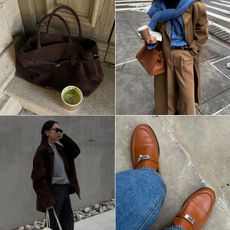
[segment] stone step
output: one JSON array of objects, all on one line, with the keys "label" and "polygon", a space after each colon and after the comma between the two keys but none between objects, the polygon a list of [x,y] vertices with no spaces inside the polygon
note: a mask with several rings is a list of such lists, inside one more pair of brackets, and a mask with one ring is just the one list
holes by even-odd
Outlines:
[{"label": "stone step", "polygon": [[115,229],[115,212],[116,211],[112,210],[103,213],[80,221],[75,223],[74,228],[76,230],[111,230]]},{"label": "stone step", "polygon": [[60,95],[60,92],[43,88],[36,85],[30,83],[16,76],[14,77],[8,85],[5,90],[5,94],[12,97],[20,102],[23,108],[35,114],[40,115],[99,115],[114,115],[114,80],[115,82],[114,73],[114,67],[111,65],[103,64],[104,76],[104,80],[97,90],[89,96],[84,98],[78,110],[71,112],[67,110],[63,107]]},{"label": "stone step", "polygon": [[166,199],[162,207],[160,215],[156,223],[153,225],[152,230],[159,230],[171,223],[175,216],[179,211],[183,203],[190,194],[202,187],[207,186],[215,190],[217,198],[214,210],[208,222],[202,230],[217,230],[221,229],[226,230],[230,229],[230,200],[228,184],[230,173],[227,167],[229,164],[229,152],[230,144],[227,137],[229,136],[230,132],[226,127],[228,122],[230,126],[230,119],[226,119],[220,118],[218,121],[216,117],[205,117],[201,118],[185,117],[176,118],[162,117],[139,116],[137,117],[117,117],[116,122],[117,127],[116,134],[117,138],[116,163],[116,171],[122,171],[132,168],[130,154],[130,143],[132,132],[137,125],[143,123],[149,124],[157,135],[161,151],[160,159],[161,169],[161,174],[165,182],[167,189]]},{"label": "stone step", "polygon": [[32,112],[27,110],[23,108],[18,115],[26,116],[37,115],[33,113]]},{"label": "stone step", "polygon": [[22,108],[22,107],[18,100],[15,100],[14,98],[6,96],[7,95],[3,95],[0,99],[0,114],[3,115],[17,115],[21,112]]}]

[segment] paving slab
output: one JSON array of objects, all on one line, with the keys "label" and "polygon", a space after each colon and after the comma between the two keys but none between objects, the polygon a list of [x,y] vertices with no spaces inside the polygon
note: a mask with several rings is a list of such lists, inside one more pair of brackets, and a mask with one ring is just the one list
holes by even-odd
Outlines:
[{"label": "paving slab", "polygon": [[[227,64],[230,63],[230,56],[227,57],[222,59],[221,59],[211,64],[215,67],[220,71],[228,78],[230,79],[230,70],[228,67],[227,69]],[[229,53],[230,55],[230,52]]]},{"label": "paving slab", "polygon": [[113,115],[114,113],[115,107],[114,103],[115,99],[115,86],[114,68],[110,65],[103,64],[104,76],[105,74],[104,80],[94,93],[89,96],[84,98],[78,110],[71,112],[64,109],[61,101],[60,92],[43,88],[36,85],[28,82],[16,76],[12,80],[6,88],[5,93],[9,96],[13,97],[19,101],[25,109],[39,115],[103,115]]},{"label": "paving slab", "polygon": [[[145,24],[148,18],[149,17],[145,14],[137,12],[131,12],[127,15],[125,14],[121,14],[121,17],[116,17],[116,64],[117,64],[134,59],[137,52],[143,45],[143,43],[136,30],[139,27]],[[134,26],[134,22],[135,20],[135,24]]]},{"label": "paving slab", "polygon": [[230,104],[228,105],[224,108],[220,110],[217,114],[218,115],[229,115],[230,113]]},{"label": "paving slab", "polygon": [[230,104],[230,89],[227,89],[214,97],[203,103],[201,108],[202,114],[205,114],[210,115],[218,113],[218,111],[222,110],[224,108]]},{"label": "paving slab", "polygon": [[80,221],[75,223],[74,228],[74,230],[111,230],[115,229],[115,212],[116,211],[112,210],[103,213]]},{"label": "paving slab", "polygon": [[140,64],[135,62],[123,66],[122,73],[118,69],[116,72],[116,80],[117,84],[116,91],[116,109],[118,114],[139,114],[137,115],[146,114],[153,114],[153,107],[154,109],[153,102],[154,104],[153,95],[153,77],[148,76],[145,72]]},{"label": "paving slab", "polygon": [[[225,91],[229,89],[230,89],[230,79],[227,78],[222,74],[218,71],[212,67],[211,67],[209,62],[204,62],[206,63],[202,63],[201,68],[201,88],[202,100],[202,104],[206,103],[206,102],[220,94]],[[216,104],[212,104],[211,108],[212,107],[217,105]],[[207,114],[206,112],[202,110],[203,114]],[[227,101],[230,103],[230,100]]]},{"label": "paving slab", "polygon": [[207,183],[212,185],[215,189],[216,193],[225,201],[224,203],[226,210],[230,210],[230,173],[229,169],[230,161],[230,156],[229,152],[230,146],[229,138],[230,134],[230,129],[228,128],[230,125],[230,117],[225,116],[223,117],[191,117],[187,118],[183,116],[179,118],[176,117],[167,119],[164,121],[173,133],[175,137],[186,150],[189,154],[192,161],[195,166],[199,171],[204,178]]},{"label": "paving slab", "polygon": [[[143,123],[149,124],[155,132],[159,141],[161,156],[160,154],[161,173],[166,184],[167,190],[166,199],[161,210],[160,216],[155,224],[153,225],[152,230],[158,230],[169,224],[180,209],[184,201],[191,193],[204,186],[212,187],[216,191],[217,197],[217,201],[213,212],[207,224],[203,229],[206,230],[217,230],[222,229],[227,230],[230,228],[229,205],[229,199],[228,192],[224,191],[230,188],[226,185],[230,172],[225,172],[228,166],[229,156],[228,132],[226,122],[230,123],[230,119],[228,116],[225,121],[218,117],[213,117],[212,120],[205,116],[195,119],[187,117],[170,117],[163,116],[159,117],[153,116],[118,116],[116,120],[116,172],[120,171],[127,170],[132,168],[130,154],[130,142],[132,133],[134,129],[138,124]],[[225,167],[218,167],[218,168],[211,164],[225,165]],[[207,165],[205,158],[210,158]],[[222,178],[219,183],[218,177],[223,177],[226,179]],[[218,187],[218,185],[225,186],[225,188]],[[207,139],[205,135],[209,135]],[[190,141],[193,137],[194,141]],[[205,146],[209,146],[206,150]],[[212,156],[210,154],[217,153]],[[217,156],[220,152],[220,157]]]},{"label": "paving slab", "polygon": [[3,95],[1,99],[0,100],[0,114],[4,116],[9,115],[18,115],[22,109],[22,107],[18,100],[15,100],[14,98],[6,96],[7,95]]},{"label": "paving slab", "polygon": [[[208,49],[212,51],[212,52],[217,54],[219,58],[225,58],[223,57],[229,56],[230,48],[229,46],[223,43],[217,39],[211,36],[209,36],[208,41],[205,46],[207,47],[208,45]],[[214,58],[217,59],[218,59],[218,58]]]}]

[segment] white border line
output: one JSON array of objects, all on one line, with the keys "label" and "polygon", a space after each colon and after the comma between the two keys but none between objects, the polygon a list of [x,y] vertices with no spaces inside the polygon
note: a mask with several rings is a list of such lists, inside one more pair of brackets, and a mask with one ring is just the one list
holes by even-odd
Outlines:
[{"label": "white border line", "polygon": [[229,23],[230,22],[230,18],[228,17],[223,16],[218,14],[216,14],[207,10],[206,13],[211,16],[221,20],[224,21],[228,22]]},{"label": "white border line", "polygon": [[227,56],[218,60],[217,60],[213,62],[210,63],[213,64],[214,64],[218,62],[226,59],[230,57],[230,55],[228,56]]},{"label": "white border line", "polygon": [[225,3],[230,4],[229,2],[222,0],[219,1]]},{"label": "white border line", "polygon": [[210,3],[222,6],[230,8],[230,5],[225,4],[216,2],[214,1],[210,1],[212,2],[208,2]]},{"label": "white border line", "polygon": [[230,13],[230,11],[228,10],[223,9],[218,7],[216,7],[206,4],[206,8],[210,8],[222,13],[229,15]]},{"label": "white border line", "polygon": [[227,78],[230,80],[230,77],[228,76],[215,66],[211,63],[209,64],[215,69],[222,74]]},{"label": "white border line", "polygon": [[[223,108],[212,114],[212,117],[214,115],[218,115],[218,113],[222,112],[222,111],[230,106],[230,104],[229,104]],[[222,114],[221,116],[223,116]]]},{"label": "white border line", "polygon": [[215,42],[224,47],[225,47],[225,48],[230,50],[230,47],[220,42],[213,38],[214,37],[209,36],[209,39]]},{"label": "white border line", "polygon": [[121,63],[115,65],[115,67],[129,63],[131,63],[137,61],[137,59],[135,59]]}]

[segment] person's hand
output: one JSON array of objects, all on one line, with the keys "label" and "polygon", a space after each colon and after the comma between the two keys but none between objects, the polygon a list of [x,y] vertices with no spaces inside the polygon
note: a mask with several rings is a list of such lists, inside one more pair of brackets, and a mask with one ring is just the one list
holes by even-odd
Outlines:
[{"label": "person's hand", "polygon": [[60,141],[63,137],[63,133],[60,133],[59,138]]},{"label": "person's hand", "polygon": [[155,36],[151,35],[150,35],[149,39],[147,39],[146,43],[149,44],[151,43],[152,44],[157,42],[157,38]]}]

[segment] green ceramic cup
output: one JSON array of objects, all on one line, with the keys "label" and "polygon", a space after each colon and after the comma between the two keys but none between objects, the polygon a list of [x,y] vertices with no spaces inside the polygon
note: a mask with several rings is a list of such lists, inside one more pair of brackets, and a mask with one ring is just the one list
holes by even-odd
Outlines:
[{"label": "green ceramic cup", "polygon": [[67,110],[73,111],[77,109],[82,101],[83,97],[82,91],[77,87],[75,86],[67,86],[62,90],[61,97],[64,104]]}]

